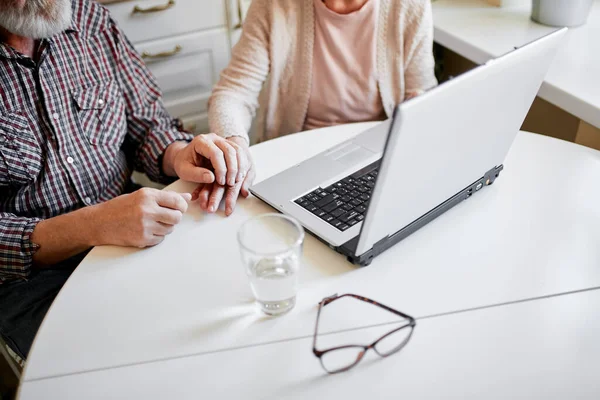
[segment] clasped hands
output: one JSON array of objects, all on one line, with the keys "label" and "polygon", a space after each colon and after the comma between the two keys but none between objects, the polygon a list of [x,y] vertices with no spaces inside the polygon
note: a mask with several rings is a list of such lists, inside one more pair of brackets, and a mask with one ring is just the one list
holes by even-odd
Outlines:
[{"label": "clasped hands", "polygon": [[224,198],[225,204],[225,215],[230,215],[233,211],[240,193],[243,197],[249,197],[249,188],[255,177],[255,168],[250,154],[247,140],[243,137],[233,136],[226,139],[214,134],[198,135],[188,144],[178,149],[176,154],[173,158],[173,170],[180,179],[200,183],[192,195],[192,201],[198,200],[200,207],[207,212],[211,213],[216,211]]},{"label": "clasped hands", "polygon": [[233,213],[239,193],[246,198],[249,194],[248,190],[255,177],[254,167],[246,139],[239,137],[231,137],[226,139],[214,134],[197,135],[190,143],[179,141],[171,144],[163,154],[162,169],[164,174],[200,184],[192,194],[165,191],[149,188],[144,188],[130,194],[122,195],[92,208],[94,223],[94,233],[89,242],[91,246],[108,244],[141,247],[153,246],[163,241],[165,237],[172,232],[187,210],[189,200],[198,200],[202,209],[208,212],[215,212],[224,197],[225,201],[225,215]]}]

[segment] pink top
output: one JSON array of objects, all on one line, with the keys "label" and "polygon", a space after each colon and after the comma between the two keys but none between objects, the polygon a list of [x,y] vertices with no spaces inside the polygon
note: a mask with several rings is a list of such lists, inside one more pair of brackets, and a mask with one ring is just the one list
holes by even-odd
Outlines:
[{"label": "pink top", "polygon": [[306,130],[352,122],[379,120],[385,119],[385,113],[378,88],[376,61],[376,43],[379,0],[369,0],[358,10],[349,14],[339,14],[327,8],[321,0],[314,0],[315,18],[315,31],[311,93],[304,128]]}]

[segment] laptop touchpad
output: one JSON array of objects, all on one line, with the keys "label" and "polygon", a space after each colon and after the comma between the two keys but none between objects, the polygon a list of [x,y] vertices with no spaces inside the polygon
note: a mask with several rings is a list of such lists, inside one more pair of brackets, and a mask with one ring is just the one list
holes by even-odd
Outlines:
[{"label": "laptop touchpad", "polygon": [[374,155],[374,153],[368,150],[363,147],[353,144],[345,147],[339,151],[330,155],[333,159],[345,165],[353,166],[370,157]]}]

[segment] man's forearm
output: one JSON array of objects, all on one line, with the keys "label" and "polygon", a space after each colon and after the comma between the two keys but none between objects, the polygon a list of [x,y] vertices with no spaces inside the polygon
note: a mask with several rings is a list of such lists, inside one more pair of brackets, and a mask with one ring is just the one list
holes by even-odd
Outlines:
[{"label": "man's forearm", "polygon": [[33,256],[34,264],[41,266],[55,264],[67,259],[88,249],[101,243],[96,243],[95,226],[94,218],[97,206],[90,206],[73,212],[48,219],[39,222],[35,228],[31,237],[31,241],[40,247]]}]

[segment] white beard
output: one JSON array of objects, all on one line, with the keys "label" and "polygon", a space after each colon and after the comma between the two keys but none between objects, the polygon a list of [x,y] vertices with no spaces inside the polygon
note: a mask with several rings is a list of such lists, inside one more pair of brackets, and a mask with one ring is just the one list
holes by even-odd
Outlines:
[{"label": "white beard", "polygon": [[33,39],[38,39],[49,38],[58,34],[65,30],[70,26],[72,13],[71,6],[71,0],[53,0],[50,2],[47,0],[26,0],[24,8],[18,9],[13,6],[4,7],[0,6],[0,26],[13,34]]}]

